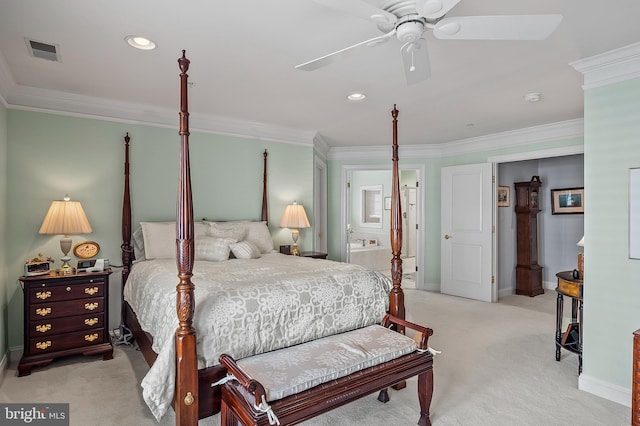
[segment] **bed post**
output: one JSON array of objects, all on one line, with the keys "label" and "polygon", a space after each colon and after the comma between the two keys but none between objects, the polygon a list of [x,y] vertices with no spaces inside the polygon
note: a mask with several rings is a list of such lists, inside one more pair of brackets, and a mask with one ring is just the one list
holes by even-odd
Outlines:
[{"label": "bed post", "polygon": [[124,192],[122,212],[122,238],[121,253],[123,265],[122,278],[122,286],[123,288],[129,273],[132,261],[131,232],[131,210],[129,173],[129,150],[130,138],[128,132],[127,132],[124,138],[125,146],[124,180]]},{"label": "bed post", "polygon": [[179,178],[177,204],[176,231],[176,260],[178,272],[179,283],[176,288],[177,294],[176,306],[179,323],[175,336],[176,350],[176,384],[174,398],[174,408],[176,415],[176,425],[182,426],[197,425],[198,419],[198,374],[196,354],[196,333],[192,325],[195,305],[194,298],[194,286],[191,281],[194,258],[194,230],[192,194],[190,176],[189,145],[189,117],[187,97],[187,73],[190,61],[186,58],[184,49],[181,56],[178,60],[180,71],[180,149]]},{"label": "bed post", "polygon": [[390,293],[390,314],[399,318],[405,319],[404,293],[401,287],[402,273],[402,261],[401,257],[402,235],[402,216],[400,199],[398,161],[398,147],[397,118],[399,113],[394,103],[394,108],[391,113],[393,118],[393,134],[392,157],[392,190],[391,213],[391,221],[390,236],[392,252],[391,271],[393,287]]},{"label": "bed post", "polygon": [[262,202],[261,221],[268,221],[267,193],[267,160],[268,154],[265,148],[263,155],[263,185]]}]

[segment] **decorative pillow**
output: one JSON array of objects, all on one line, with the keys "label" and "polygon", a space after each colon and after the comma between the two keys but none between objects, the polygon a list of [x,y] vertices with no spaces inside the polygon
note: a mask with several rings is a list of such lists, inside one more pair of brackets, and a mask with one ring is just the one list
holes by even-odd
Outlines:
[{"label": "decorative pillow", "polygon": [[230,238],[221,238],[204,235],[198,237],[195,241],[195,260],[203,260],[219,262],[228,260],[230,251],[230,246],[237,241]]},{"label": "decorative pillow", "polygon": [[230,248],[234,256],[239,259],[256,259],[261,257],[261,253],[259,249],[256,245],[249,241],[240,241],[242,242],[231,243]]},{"label": "decorative pillow", "polygon": [[[163,259],[176,257],[176,222],[141,222],[144,245],[144,255],[146,259]],[[198,237],[206,235],[208,226],[202,222],[196,222],[194,225],[194,239],[197,243]]]},{"label": "decorative pillow", "polygon": [[274,250],[274,244],[269,230],[266,221],[233,221],[231,222],[209,222],[209,234],[217,237],[234,238],[238,241],[246,240],[251,242],[257,246],[261,253],[268,253]]}]

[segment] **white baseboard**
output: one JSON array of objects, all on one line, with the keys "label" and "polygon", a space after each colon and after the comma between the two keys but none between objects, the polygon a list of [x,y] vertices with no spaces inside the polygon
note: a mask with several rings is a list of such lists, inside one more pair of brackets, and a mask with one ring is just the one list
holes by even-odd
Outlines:
[{"label": "white baseboard", "polygon": [[631,407],[632,398],[631,389],[624,388],[601,380],[582,373],[579,377],[578,382],[578,389],[617,403],[629,407]]}]

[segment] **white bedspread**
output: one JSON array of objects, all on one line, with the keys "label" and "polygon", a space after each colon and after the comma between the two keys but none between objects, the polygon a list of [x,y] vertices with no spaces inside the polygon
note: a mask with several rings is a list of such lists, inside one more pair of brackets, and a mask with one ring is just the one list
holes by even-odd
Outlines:
[{"label": "white bedspread", "polygon": [[[195,303],[194,326],[197,333],[198,368],[202,368],[218,364],[219,354],[226,353],[238,359],[362,327],[380,322],[388,308],[391,283],[383,274],[352,264],[269,253],[258,259],[233,259],[221,262],[195,261],[192,281],[195,286]],[[144,400],[159,421],[171,404],[175,382],[175,352],[174,333],[178,326],[176,303],[177,268],[174,258],[138,262],[133,267],[124,290],[124,297],[137,314],[141,327],[154,337],[153,348],[159,356],[142,382]]]}]

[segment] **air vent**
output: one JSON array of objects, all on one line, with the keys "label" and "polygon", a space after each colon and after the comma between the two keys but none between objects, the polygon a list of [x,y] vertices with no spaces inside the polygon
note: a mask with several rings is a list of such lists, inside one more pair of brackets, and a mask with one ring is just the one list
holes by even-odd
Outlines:
[{"label": "air vent", "polygon": [[37,41],[29,39],[25,39],[27,43],[28,49],[31,56],[48,60],[52,61],[61,62],[59,51],[59,45]]}]

